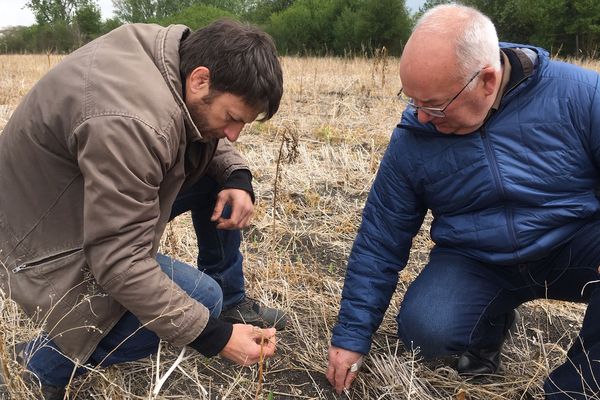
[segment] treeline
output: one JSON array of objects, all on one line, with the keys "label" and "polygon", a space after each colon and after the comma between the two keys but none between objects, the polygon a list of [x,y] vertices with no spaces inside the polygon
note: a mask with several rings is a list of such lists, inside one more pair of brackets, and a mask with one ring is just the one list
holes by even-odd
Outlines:
[{"label": "treeline", "polygon": [[[29,0],[27,6],[34,14],[36,22],[33,26],[8,28],[0,32],[0,53],[47,52],[66,53],[124,23],[144,22],[165,25],[179,23],[198,29],[219,18],[228,17],[257,24],[273,36],[282,54],[316,55],[372,55],[384,46],[391,55],[400,54],[416,18],[427,9],[437,4],[450,2],[446,0],[427,0],[420,10],[411,16],[403,0],[113,0],[115,18],[103,20],[96,0]],[[474,6],[490,16],[497,26],[501,40],[539,45],[548,49],[554,54],[591,57],[597,57],[597,46],[600,41],[600,0],[465,0],[461,3]]]},{"label": "treeline", "polygon": [[[500,40],[519,43],[532,44],[545,48],[550,51],[552,55],[581,57],[582,58],[599,58],[598,49],[600,42],[600,0],[469,0],[462,3],[476,7],[491,18],[497,28]],[[426,8],[448,1],[430,0],[425,4]]]},{"label": "treeline", "polygon": [[36,24],[29,27],[13,27],[0,33],[0,52],[8,53],[21,52],[68,52],[124,23],[144,22],[165,25],[176,23],[184,24],[194,29],[198,29],[219,18],[228,17],[257,24],[273,35],[282,54],[310,54],[315,55],[334,54],[365,53],[385,46],[392,53],[399,54],[411,28],[412,22],[403,0],[113,0],[115,17],[102,22],[97,0],[31,0],[26,4],[35,14]]}]

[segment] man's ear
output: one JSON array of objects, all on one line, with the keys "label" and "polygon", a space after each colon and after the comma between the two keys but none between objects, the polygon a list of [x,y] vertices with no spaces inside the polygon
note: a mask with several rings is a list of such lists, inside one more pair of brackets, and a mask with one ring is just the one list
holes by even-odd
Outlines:
[{"label": "man's ear", "polygon": [[496,86],[498,80],[501,75],[498,75],[495,70],[491,67],[484,67],[481,72],[481,80],[483,83],[486,96],[494,95]]},{"label": "man's ear", "polygon": [[187,79],[187,89],[189,92],[194,94],[203,92],[208,93],[209,86],[210,82],[210,72],[208,68],[203,66],[199,66],[192,71],[189,75]]}]

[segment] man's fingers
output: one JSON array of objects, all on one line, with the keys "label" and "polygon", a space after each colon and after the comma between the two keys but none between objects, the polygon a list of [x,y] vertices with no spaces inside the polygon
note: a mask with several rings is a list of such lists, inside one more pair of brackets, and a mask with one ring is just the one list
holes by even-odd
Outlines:
[{"label": "man's fingers", "polygon": [[246,227],[249,225],[250,217],[246,216],[239,217],[239,213],[234,210],[233,209],[232,214],[229,218],[220,218],[216,219],[218,229],[241,229]]},{"label": "man's fingers", "polygon": [[271,340],[274,342],[276,336],[276,332],[277,332],[275,328],[266,328],[264,329],[254,326],[252,328],[252,335],[256,342],[260,343],[261,339],[265,341],[266,342]]},{"label": "man's fingers", "polygon": [[338,395],[350,387],[358,375],[358,371],[362,362],[362,355],[359,353],[339,348],[332,345],[328,351],[329,358],[328,367],[326,374],[327,379],[332,385]]},{"label": "man's fingers", "polygon": [[253,214],[253,210],[249,209],[239,209],[234,207],[232,210],[232,215],[228,218],[218,218],[217,221],[218,223],[217,228],[222,229],[243,229],[249,225]]},{"label": "man's fingers", "polygon": [[346,378],[346,376],[348,372],[348,368],[338,367],[335,371],[334,378],[335,376],[335,384],[334,386],[337,393],[340,394],[346,388],[345,384]]},{"label": "man's fingers", "polygon": [[231,214],[228,219],[228,220],[232,222],[233,225],[238,226],[240,222],[241,218],[241,213],[239,207],[235,207],[234,205],[231,210]]},{"label": "man's fingers", "polygon": [[276,329],[273,328],[263,329],[256,327],[252,327],[251,336],[252,334],[252,340],[256,343],[257,347],[258,354],[262,353],[263,357],[270,357],[275,354],[276,346]]},{"label": "man's fingers", "polygon": [[243,221],[242,224],[242,228],[249,226],[252,219],[254,213],[253,209],[251,209],[247,211]]},{"label": "man's fingers", "polygon": [[357,377],[358,373],[359,372],[350,372],[348,369],[348,372],[345,378],[344,385],[344,389],[349,388],[356,377]]},{"label": "man's fingers", "polygon": [[223,229],[228,230],[226,229],[231,229],[235,228],[235,224],[229,219],[219,218],[216,221],[218,222],[216,226],[219,229]]},{"label": "man's fingers", "polygon": [[211,218],[211,221],[216,221],[220,219],[225,205],[226,204],[225,200],[218,196],[215,205]]},{"label": "man's fingers", "polygon": [[330,364],[329,363],[328,368],[326,373],[326,377],[330,384],[335,387],[335,382],[334,378],[335,368]]},{"label": "man's fingers", "polygon": [[265,340],[267,344],[263,347],[263,357],[267,357],[266,358],[273,356],[275,354],[276,348],[275,344],[273,342]]},{"label": "man's fingers", "polygon": [[249,208],[251,209],[246,210],[245,217],[244,216],[243,226],[245,227],[249,226],[253,218],[254,214],[254,208]]}]

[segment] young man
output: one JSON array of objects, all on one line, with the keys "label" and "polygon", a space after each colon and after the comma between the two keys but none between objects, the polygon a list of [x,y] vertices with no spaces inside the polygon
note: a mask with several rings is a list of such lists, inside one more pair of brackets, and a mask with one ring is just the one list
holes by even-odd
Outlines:
[{"label": "young man", "polygon": [[[0,137],[0,274],[3,289],[34,319],[44,323],[44,335],[20,348],[28,370],[39,379],[43,398],[61,398],[71,377],[86,370],[80,365],[102,366],[141,358],[156,352],[160,338],[178,346],[189,345],[206,356],[221,355],[244,366],[258,362],[262,337],[270,338],[262,354],[270,358],[275,352],[275,329],[285,326],[284,313],[259,305],[245,296],[239,229],[247,226],[254,210],[250,170],[230,142],[236,141],[244,125],[258,119],[267,120],[277,112],[282,94],[282,73],[272,39],[261,30],[231,21],[219,21],[193,33],[186,26],[125,25],[73,52],[37,83],[14,112]],[[156,252],[167,221],[190,209],[199,244],[198,266],[189,266]],[[243,323],[248,322],[267,328],[260,329]],[[225,318],[217,319],[223,308]]]},{"label": "young man", "polygon": [[426,357],[458,355],[458,373],[475,375],[494,373],[498,369],[502,345],[515,317],[515,307],[534,298],[550,298],[589,303],[582,330],[569,352],[569,359],[551,374],[544,387],[548,399],[585,399],[599,394],[600,322],[594,315],[600,307],[600,292],[595,284],[585,284],[598,279],[600,255],[600,203],[594,192],[600,181],[600,121],[599,74],[576,66],[550,60],[546,51],[529,46],[499,43],[492,21],[474,9],[457,5],[444,5],[431,9],[420,19],[404,49],[400,65],[402,96],[408,104],[384,157],[364,209],[363,220],[349,260],[337,326],[333,329],[327,377],[339,393],[356,378],[363,354],[367,353],[398,281],[398,273],[406,264],[412,239],[418,231],[429,208],[434,216],[430,234],[435,243],[427,265],[407,290],[397,319],[399,335],[408,349],[417,349]]}]

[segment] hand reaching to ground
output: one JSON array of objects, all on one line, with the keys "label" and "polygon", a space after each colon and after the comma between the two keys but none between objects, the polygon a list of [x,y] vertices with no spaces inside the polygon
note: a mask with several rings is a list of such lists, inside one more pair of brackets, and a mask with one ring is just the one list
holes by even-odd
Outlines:
[{"label": "hand reaching to ground", "polygon": [[342,391],[349,388],[356,377],[357,377],[363,355],[359,353],[332,346],[329,347],[329,362],[326,377],[334,388],[338,395],[342,393]]},{"label": "hand reaching to ground", "polygon": [[275,353],[276,347],[276,329],[272,328],[262,329],[251,325],[241,324],[234,324],[231,336],[228,342],[221,352],[220,355],[242,366],[249,366],[257,363],[261,359],[272,357]]}]

